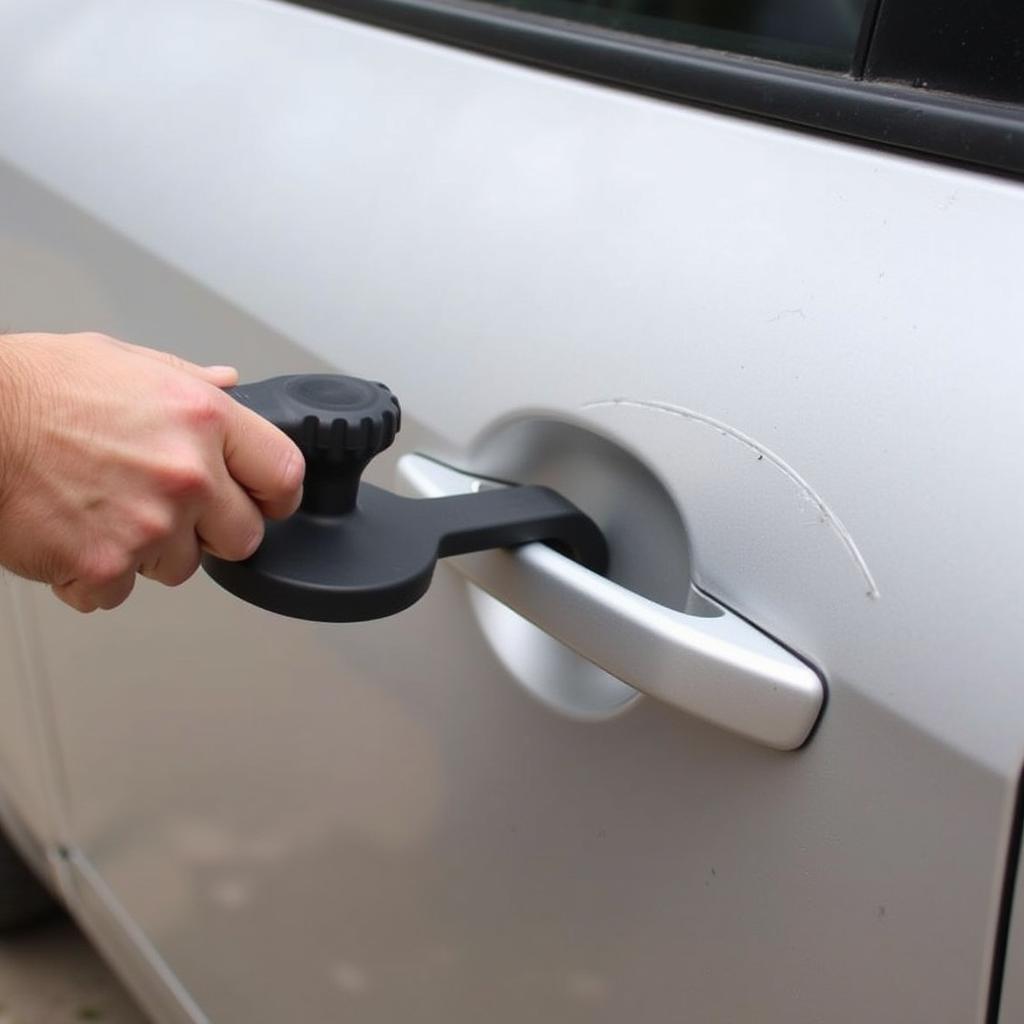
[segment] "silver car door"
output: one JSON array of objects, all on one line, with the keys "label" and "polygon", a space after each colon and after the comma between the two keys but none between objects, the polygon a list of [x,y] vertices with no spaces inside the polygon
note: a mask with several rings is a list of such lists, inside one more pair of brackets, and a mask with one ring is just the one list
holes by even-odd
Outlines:
[{"label": "silver car door", "polygon": [[59,746],[68,824],[59,841],[89,926],[129,947],[184,1015],[221,1022],[318,1021],[980,1021],[986,1004],[1021,749],[1017,594],[1022,551],[1019,437],[1024,191],[1016,182],[611,88],[268,0],[47,0],[0,13],[0,183],[4,196],[4,322],[20,329],[96,329],[207,361],[236,361],[246,378],[327,368],[387,381],[403,401],[405,425],[397,446],[370,469],[375,483],[400,487],[397,458],[418,452],[472,475],[551,484],[584,505],[607,529],[621,586],[699,618],[703,591],[822,671],[829,701],[812,741],[795,753],[771,749],[620,685],[442,565],[423,601],[394,618],[343,627],[278,618],[235,600],[201,574],[175,593],[141,582],[129,604],[108,616],[77,617],[39,587],[18,587]]}]

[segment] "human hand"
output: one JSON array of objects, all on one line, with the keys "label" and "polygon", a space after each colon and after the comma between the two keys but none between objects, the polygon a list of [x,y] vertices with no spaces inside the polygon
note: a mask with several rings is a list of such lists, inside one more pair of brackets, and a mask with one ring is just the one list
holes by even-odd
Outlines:
[{"label": "human hand", "polygon": [[237,372],[229,367],[201,367],[165,353],[90,333],[66,335],[24,334],[0,337],[0,564],[24,577],[47,582],[60,599],[82,612],[118,607],[131,593],[137,572],[173,587],[187,580],[198,567],[202,548],[228,560],[242,560],[254,552],[263,538],[263,517],[284,518],[300,503],[305,462],[295,444],[281,431],[219,390],[237,383]]}]

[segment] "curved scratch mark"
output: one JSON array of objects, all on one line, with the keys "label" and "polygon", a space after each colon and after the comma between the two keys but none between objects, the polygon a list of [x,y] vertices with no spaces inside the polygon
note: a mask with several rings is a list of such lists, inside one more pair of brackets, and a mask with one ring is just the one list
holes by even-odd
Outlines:
[{"label": "curved scratch mark", "polygon": [[869,598],[877,600],[882,595],[864,558],[846,527],[825,501],[798,472],[768,448],[743,432],[715,418],[672,403],[622,398],[612,398],[584,403],[583,408],[592,408],[614,406],[630,407],[663,413],[705,425],[734,440],[769,462],[800,490],[806,499],[815,506],[821,521],[833,530],[866,583],[866,593]]}]

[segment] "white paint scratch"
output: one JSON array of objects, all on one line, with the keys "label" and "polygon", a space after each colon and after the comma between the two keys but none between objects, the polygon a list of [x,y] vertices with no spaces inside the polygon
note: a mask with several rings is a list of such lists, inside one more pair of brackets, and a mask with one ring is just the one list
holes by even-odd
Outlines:
[{"label": "white paint scratch", "polygon": [[864,558],[847,528],[826,502],[797,471],[770,449],[741,431],[718,419],[672,403],[624,398],[620,397],[584,403],[583,409],[614,406],[641,409],[677,417],[706,426],[742,445],[773,466],[800,490],[804,498],[816,508],[818,521],[829,527],[839,540],[864,580],[867,596],[874,600],[880,599],[880,591]]}]

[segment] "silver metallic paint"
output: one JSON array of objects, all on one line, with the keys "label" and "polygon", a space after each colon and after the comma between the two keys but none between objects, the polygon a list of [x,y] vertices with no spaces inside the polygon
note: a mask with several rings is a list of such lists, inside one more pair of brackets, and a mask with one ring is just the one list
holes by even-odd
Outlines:
[{"label": "silver metallic paint", "polygon": [[[1019,569],[1024,557],[1019,439],[1024,191],[1017,184],[580,83],[262,0],[37,0],[0,7],[0,308],[9,328],[100,329],[214,361],[238,360],[247,376],[332,367],[388,380],[411,414],[401,445],[483,473],[477,441],[506,416],[560,415],[613,437],[655,471],[683,514],[697,583],[821,664],[831,681],[830,709],[812,745],[793,756],[766,751],[648,701],[605,723],[569,722],[521,694],[485,642],[461,582],[444,570],[425,601],[396,619],[349,629],[279,621],[233,601],[200,578],[173,594],[145,586],[128,607],[105,618],[78,619],[37,587],[16,588],[33,625],[27,683],[49,699],[67,789],[52,784],[45,839],[83,859],[210,1020],[523,1020],[950,1021],[981,1020],[1022,743]],[[870,568],[881,598],[871,599],[847,549],[789,474],[734,438],[739,434],[770,450],[834,510]]]},{"label": "silver metallic paint", "polygon": [[[821,712],[825,694],[822,681],[812,669],[748,623],[712,601],[700,616],[656,603],[578,565],[543,544],[529,544],[510,552],[495,552],[452,559],[449,563],[471,582],[580,655],[637,690],[714,724],[776,749],[792,750],[805,743]],[[398,461],[398,477],[416,496],[427,499],[475,492],[485,482],[419,455],[407,454]],[[515,633],[515,642],[522,643],[522,633]],[[511,640],[497,639],[498,647]]]}]

